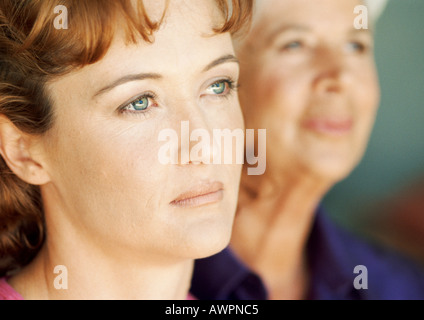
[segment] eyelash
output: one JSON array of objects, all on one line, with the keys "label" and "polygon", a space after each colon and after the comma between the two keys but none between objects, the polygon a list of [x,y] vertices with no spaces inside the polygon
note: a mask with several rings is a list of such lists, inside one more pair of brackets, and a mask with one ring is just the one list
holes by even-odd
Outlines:
[{"label": "eyelash", "polygon": [[224,98],[228,99],[232,94],[234,92],[239,88],[239,84],[230,78],[226,78],[228,79],[222,79],[218,80],[211,84],[208,88],[213,86],[217,84],[224,83],[229,87],[223,92],[225,93],[220,94],[216,94],[214,95],[218,98]]},{"label": "eyelash", "polygon": [[146,116],[149,112],[151,112],[152,108],[157,106],[156,102],[151,105],[149,103],[149,106],[144,110],[138,110],[140,111],[134,110],[127,110],[127,108],[130,108],[132,103],[134,103],[143,99],[147,98],[149,101],[152,100],[154,101],[157,97],[155,93],[149,92],[147,92],[126,103],[121,107],[118,110],[120,114],[126,113],[130,114]]},{"label": "eyelash", "polygon": [[[300,40],[296,40],[285,43],[283,46],[280,47],[280,51],[286,52],[287,51],[292,51],[297,50],[303,47],[304,45],[302,41]],[[296,46],[293,46],[294,45]]]},{"label": "eyelash", "polygon": [[350,44],[348,45],[352,45],[357,47],[357,49],[355,49],[355,51],[361,54],[366,53],[369,51],[370,51],[370,46],[366,44],[359,41],[352,41],[348,43]]}]

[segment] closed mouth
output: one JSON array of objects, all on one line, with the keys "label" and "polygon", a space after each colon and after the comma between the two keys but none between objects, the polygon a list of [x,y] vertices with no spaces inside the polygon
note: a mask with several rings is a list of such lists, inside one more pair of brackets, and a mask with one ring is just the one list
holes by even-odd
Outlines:
[{"label": "closed mouth", "polygon": [[312,119],[304,122],[303,126],[308,129],[320,133],[332,135],[342,135],[348,133],[352,130],[353,126],[353,120],[351,119],[340,120],[328,119]]},{"label": "closed mouth", "polygon": [[170,205],[178,207],[196,207],[213,203],[221,201],[223,197],[224,192],[224,187],[222,183],[216,181],[214,182],[209,182],[200,184],[182,193],[176,198],[170,202]]}]

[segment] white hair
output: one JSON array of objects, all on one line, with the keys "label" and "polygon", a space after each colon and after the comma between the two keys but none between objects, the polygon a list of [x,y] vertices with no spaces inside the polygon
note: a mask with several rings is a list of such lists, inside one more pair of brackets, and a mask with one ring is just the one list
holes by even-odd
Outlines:
[{"label": "white hair", "polygon": [[364,0],[364,2],[367,7],[371,18],[373,22],[376,22],[377,21],[384,10],[388,2],[388,0]]}]

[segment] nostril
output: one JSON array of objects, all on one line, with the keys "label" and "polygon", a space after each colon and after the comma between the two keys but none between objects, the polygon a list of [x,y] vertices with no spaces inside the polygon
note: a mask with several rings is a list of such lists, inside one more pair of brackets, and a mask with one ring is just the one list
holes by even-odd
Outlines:
[{"label": "nostril", "polygon": [[331,93],[336,93],[340,92],[340,87],[337,85],[333,84],[328,86],[327,85],[326,92]]},{"label": "nostril", "polygon": [[314,85],[315,89],[319,92],[324,93],[338,93],[342,90],[342,86],[339,73],[337,72],[328,72],[324,74],[322,74],[316,78]]}]

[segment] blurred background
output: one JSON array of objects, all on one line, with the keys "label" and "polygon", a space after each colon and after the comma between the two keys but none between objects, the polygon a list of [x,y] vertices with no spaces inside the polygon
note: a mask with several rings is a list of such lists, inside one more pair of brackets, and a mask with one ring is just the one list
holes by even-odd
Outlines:
[{"label": "blurred background", "polygon": [[376,46],[375,51],[382,92],[382,99],[377,119],[367,152],[361,163],[348,178],[334,187],[324,199],[324,205],[337,222],[371,240],[380,241],[416,259],[424,265],[424,0],[390,0],[376,27]]}]

